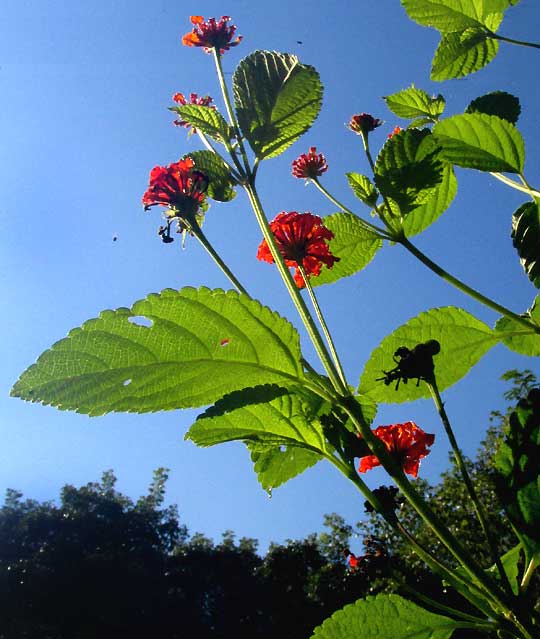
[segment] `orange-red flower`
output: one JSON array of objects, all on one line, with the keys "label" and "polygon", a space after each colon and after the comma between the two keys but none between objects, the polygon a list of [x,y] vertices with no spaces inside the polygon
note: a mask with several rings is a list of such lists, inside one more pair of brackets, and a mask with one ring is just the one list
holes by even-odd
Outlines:
[{"label": "orange-red flower", "polygon": [[366,134],[373,131],[376,128],[382,125],[383,121],[370,115],[366,113],[360,113],[362,114],[353,115],[349,123],[349,128],[353,131],[358,134]]},{"label": "orange-red flower", "polygon": [[150,175],[149,186],[142,199],[143,204],[146,210],[155,205],[165,206],[174,210],[178,217],[190,217],[196,214],[199,208],[204,202],[206,189],[208,185],[208,178],[202,173],[194,169],[194,161],[189,157],[164,167],[158,165],[152,169]]},{"label": "orange-red flower", "polygon": [[354,553],[350,553],[349,555],[348,562],[350,569],[354,569],[358,568],[360,561],[364,557],[357,557]]},{"label": "orange-red flower", "polygon": [[[298,288],[303,288],[305,284],[298,265],[302,266],[307,276],[319,276],[324,263],[329,269],[340,259],[331,255],[327,242],[334,237],[334,233],[324,226],[320,217],[307,212],[303,213],[294,212],[280,212],[270,224],[271,229],[279,249],[288,267],[296,267],[294,278]],[[273,264],[274,260],[267,242],[263,240],[258,248],[257,259]]]},{"label": "orange-red flower", "polygon": [[402,128],[398,126],[396,126],[390,134],[388,134],[387,138],[390,139],[395,135],[401,132],[402,130]]},{"label": "orange-red flower", "polygon": [[[401,463],[404,472],[417,478],[420,461],[430,453],[429,447],[433,444],[435,435],[426,433],[413,422],[410,421],[402,424],[394,424],[387,426],[380,426],[372,432],[384,443],[389,453]],[[364,472],[380,465],[380,460],[374,455],[370,455],[360,458],[359,472]]]},{"label": "orange-red flower", "polygon": [[217,49],[221,54],[242,42],[242,36],[233,37],[236,31],[236,26],[227,24],[230,20],[230,16],[222,16],[218,23],[215,18],[210,18],[205,22],[203,16],[190,16],[190,20],[194,26],[193,30],[182,37],[182,44],[189,46],[204,47],[205,53],[211,53],[212,49]]},{"label": "orange-red flower", "polygon": [[[212,97],[208,96],[203,96],[199,97],[196,93],[191,93],[188,101],[183,93],[178,92],[173,95],[172,100],[177,104],[183,106],[189,104],[203,106],[209,106],[215,109],[215,106],[212,105]],[[190,123],[185,121],[179,117],[172,123],[176,126],[179,126],[187,128],[191,127]],[[192,132],[196,133],[196,129],[194,127]]]},{"label": "orange-red flower", "polygon": [[310,147],[309,153],[300,155],[297,159],[292,162],[292,173],[294,177],[301,178],[312,179],[322,175],[328,168],[326,160],[323,154],[316,154],[316,147]]}]

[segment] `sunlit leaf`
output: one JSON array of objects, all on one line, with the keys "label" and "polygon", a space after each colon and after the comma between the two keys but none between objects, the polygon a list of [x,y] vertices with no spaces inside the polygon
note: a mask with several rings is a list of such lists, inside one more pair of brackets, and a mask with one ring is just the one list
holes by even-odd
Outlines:
[{"label": "sunlit leaf", "polygon": [[218,156],[210,151],[203,150],[188,153],[184,157],[188,157],[192,158],[196,168],[205,174],[209,181],[207,192],[208,196],[217,201],[227,202],[233,199],[237,195],[233,188],[235,183],[229,169]]},{"label": "sunlit leaf", "polygon": [[450,79],[463,77],[479,70],[488,64],[497,54],[499,45],[498,41],[488,37],[484,29],[468,29],[462,32],[448,33],[443,35],[436,51],[432,62],[431,79],[435,81],[442,81]]},{"label": "sunlit leaf", "polygon": [[407,119],[419,118],[427,115],[427,122],[437,120],[444,110],[445,104],[445,98],[441,95],[431,96],[426,92],[413,86],[385,97],[384,99],[389,109],[399,117]]},{"label": "sunlit leaf", "polygon": [[323,90],[318,73],[313,67],[301,64],[296,56],[266,51],[256,51],[241,61],[233,76],[233,87],[237,116],[242,132],[258,158],[263,159],[279,155],[311,127],[320,110]]},{"label": "sunlit leaf", "polygon": [[372,207],[375,206],[379,194],[371,181],[367,176],[352,172],[346,174],[350,186],[356,196],[368,206]]},{"label": "sunlit leaf", "polygon": [[231,137],[231,132],[229,126],[223,117],[215,108],[207,106],[187,104],[181,106],[171,107],[170,110],[179,114],[182,119],[201,131],[218,141],[228,141]]},{"label": "sunlit leaf", "polygon": [[311,639],[449,639],[454,631],[460,627],[460,623],[448,617],[432,613],[409,601],[397,595],[380,594],[375,597],[369,597],[357,601],[336,612],[315,629]]},{"label": "sunlit leaf", "polygon": [[468,28],[488,27],[491,31],[496,31],[503,17],[501,12],[508,6],[508,0],[400,0],[410,19],[424,26],[434,27],[443,33],[461,31]]},{"label": "sunlit leaf", "polygon": [[91,415],[100,415],[111,411],[142,412],[201,406],[213,402],[225,394],[250,386],[276,383],[285,386],[301,383],[303,376],[298,333],[290,323],[248,296],[231,291],[185,288],[179,291],[165,290],[135,303],[131,309],[123,308],[103,312],[97,319],[89,320],[43,354],[36,363],[24,372],[11,391],[13,396]]},{"label": "sunlit leaf", "polygon": [[[508,317],[501,317],[497,322],[495,328],[496,332],[500,335],[501,340],[509,349],[528,356],[540,356],[540,334]],[[532,306],[525,315],[525,317],[535,323],[540,327],[540,308],[539,299],[537,296]]]},{"label": "sunlit leaf", "polygon": [[356,216],[348,213],[336,213],[324,218],[324,225],[334,233],[334,238],[329,241],[330,252],[341,259],[329,269],[324,266],[320,275],[311,277],[311,284],[315,286],[330,283],[351,275],[363,269],[373,258],[382,245],[382,240],[364,227]]},{"label": "sunlit leaf", "polygon": [[321,455],[311,450],[285,444],[280,446],[268,446],[251,442],[248,445],[257,478],[263,489],[271,491],[297,476],[320,461]]},{"label": "sunlit leaf", "polygon": [[449,306],[426,311],[411,319],[385,338],[371,354],[362,374],[359,388],[379,402],[400,403],[430,396],[427,386],[423,381],[418,386],[416,380],[401,381],[396,391],[396,383],[386,384],[379,378],[384,378],[384,372],[395,368],[394,353],[402,346],[412,349],[418,344],[437,339],[441,347],[440,352],[433,358],[437,383],[440,390],[449,387],[461,379],[499,340],[499,336],[488,326],[464,310],[456,307]]},{"label": "sunlit leaf", "polygon": [[433,134],[442,148],[442,155],[447,161],[462,167],[488,171],[520,173],[523,169],[525,153],[523,139],[518,131],[512,124],[496,116],[492,116],[481,113],[456,115],[441,121],[434,126]]}]

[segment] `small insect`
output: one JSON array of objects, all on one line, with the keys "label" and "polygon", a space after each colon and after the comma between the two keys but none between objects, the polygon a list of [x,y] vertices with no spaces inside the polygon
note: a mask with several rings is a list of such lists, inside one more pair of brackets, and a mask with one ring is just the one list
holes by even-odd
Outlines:
[{"label": "small insect", "polygon": [[115,235],[112,237],[112,241],[115,242],[118,240],[118,237],[119,236]]},{"label": "small insect", "polygon": [[398,390],[401,380],[405,384],[411,379],[417,379],[417,388],[421,381],[432,381],[434,373],[434,367],[433,356],[440,352],[440,343],[434,339],[427,342],[416,345],[412,350],[404,346],[399,347],[395,352],[393,358],[397,366],[393,369],[389,371],[383,371],[384,377],[379,378],[375,381],[384,381],[385,385],[389,385],[396,380],[395,390]]}]

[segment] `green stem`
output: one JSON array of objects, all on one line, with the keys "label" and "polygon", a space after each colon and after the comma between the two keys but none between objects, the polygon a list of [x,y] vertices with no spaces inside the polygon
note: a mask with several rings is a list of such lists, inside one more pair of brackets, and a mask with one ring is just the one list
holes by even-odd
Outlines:
[{"label": "green stem", "polygon": [[[228,170],[232,176],[238,183],[242,182],[244,176],[238,173],[221,155],[213,146],[203,132],[197,129],[197,133],[204,146],[218,158]],[[225,146],[233,158],[231,146],[226,144]]]},{"label": "green stem", "polygon": [[523,576],[520,586],[521,590],[525,590],[528,586],[535,570],[540,566],[540,552],[536,553],[530,561]]},{"label": "green stem", "polygon": [[393,236],[389,234],[386,230],[370,223],[354,213],[354,212],[339,201],[329,192],[326,189],[315,177],[312,181],[319,190],[335,205],[344,212],[353,215],[365,228],[367,230],[374,233],[382,239],[392,240]]},{"label": "green stem", "polygon": [[[214,48],[213,53],[218,79],[220,86],[230,124],[234,129],[235,135],[242,157],[246,174],[250,175],[249,163],[245,148],[243,143],[243,139],[235,116],[223,72],[221,61],[221,55],[219,49]],[[233,161],[237,162],[236,155],[232,153]]]},{"label": "green stem", "polygon": [[496,172],[491,172],[491,175],[502,182],[511,187],[515,189],[528,194],[533,197],[540,197],[540,191],[534,188],[529,186],[530,185],[525,186],[509,178],[503,174]]},{"label": "green stem", "polygon": [[482,588],[484,595],[490,599],[495,609],[504,612],[511,612],[504,601],[504,595],[500,593],[497,585],[482,569],[467,550],[463,548],[425,501],[417,492],[406,477],[401,467],[388,452],[385,446],[373,433],[359,410],[358,404],[354,402],[352,397],[343,397],[339,402],[363,437],[369,447],[379,460],[404,495],[427,525],[431,528],[438,538],[467,572],[470,577]]},{"label": "green stem", "polygon": [[302,265],[298,263],[298,269],[305,283],[306,289],[309,295],[314,309],[332,356],[334,363],[343,386],[347,387],[347,381],[337,352],[331,335],[319,305],[309,278],[306,273]]},{"label": "green stem", "polygon": [[233,285],[241,294],[249,295],[249,294],[215,250],[204,234],[198,223],[194,221],[189,222],[190,231],[198,240]]},{"label": "green stem", "polygon": [[540,49],[540,44],[528,42],[502,36],[498,34],[494,33],[490,33],[489,36],[490,38],[498,40],[505,42],[522,46],[536,48]]},{"label": "green stem", "polygon": [[472,501],[479,522],[488,543],[493,562],[497,567],[501,581],[506,589],[508,594],[512,597],[512,589],[506,573],[501,562],[495,541],[490,531],[485,511],[479,499],[467,469],[460,449],[457,442],[436,383],[435,377],[432,381],[426,381],[444,428],[453,451],[455,460]]},{"label": "green stem", "polygon": [[418,259],[426,266],[444,280],[479,302],[488,307],[524,326],[536,333],[540,335],[540,327],[532,322],[490,299],[466,284],[446,271],[423,253],[405,237],[397,240],[400,244]]},{"label": "green stem", "polygon": [[283,280],[294,304],[303,322],[321,361],[336,391],[341,394],[348,394],[347,385],[343,383],[305,302],[277,246],[272,232],[257,193],[253,185],[249,184],[244,187],[246,191],[259,225]]},{"label": "green stem", "polygon": [[[332,456],[326,458],[332,463],[353,483],[372,506],[385,520],[393,530],[406,539],[420,558],[437,574],[446,581],[469,602],[489,617],[493,616],[493,609],[484,602],[485,593],[472,582],[468,582],[461,577],[455,574],[443,564],[418,542],[414,536],[400,523],[394,512],[388,513],[374,494],[360,477],[354,468]],[[478,597],[472,596],[472,591],[476,592]]]}]

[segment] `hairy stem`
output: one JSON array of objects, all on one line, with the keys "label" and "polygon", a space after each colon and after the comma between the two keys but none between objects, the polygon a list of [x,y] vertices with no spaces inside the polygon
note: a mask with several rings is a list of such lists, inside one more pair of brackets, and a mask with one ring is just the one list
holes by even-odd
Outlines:
[{"label": "hairy stem", "polygon": [[490,33],[489,36],[490,38],[509,43],[521,46],[530,47],[540,49],[540,44],[528,42],[506,37],[495,33]]},{"label": "hairy stem", "polygon": [[310,297],[316,315],[325,337],[337,371],[340,378],[344,386],[347,387],[347,383],[343,369],[331,335],[319,305],[309,278],[301,264],[298,264],[298,269],[300,272],[305,283],[306,289]]},{"label": "hairy stem", "polygon": [[472,501],[479,522],[489,547],[492,561],[497,567],[501,581],[506,589],[508,594],[512,597],[512,589],[505,571],[501,562],[493,535],[491,534],[485,511],[482,504],[479,499],[467,469],[444,406],[435,379],[427,382],[429,389],[444,428],[453,451],[455,460]]},{"label": "hairy stem", "polygon": [[502,182],[511,187],[522,192],[526,193],[534,198],[535,197],[540,197],[540,191],[534,188],[529,186],[525,186],[515,181],[501,173],[497,172],[491,172],[491,175]]}]

